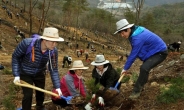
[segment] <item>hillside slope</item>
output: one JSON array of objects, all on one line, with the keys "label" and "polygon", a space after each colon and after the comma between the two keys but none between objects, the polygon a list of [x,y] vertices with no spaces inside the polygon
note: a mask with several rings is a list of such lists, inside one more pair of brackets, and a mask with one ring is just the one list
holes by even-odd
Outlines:
[{"label": "hillside slope", "polygon": [[[168,110],[183,110],[184,106],[184,100],[180,99],[172,103],[167,104],[158,102],[157,97],[161,92],[160,88],[164,86],[169,86],[170,84],[169,80],[178,77],[183,77],[184,71],[184,62],[182,53],[170,53],[165,61],[159,65],[151,71],[148,83],[145,86],[144,90],[141,95],[141,97],[136,100],[129,100],[128,97],[131,93],[133,85],[134,84],[132,80],[122,84],[120,94],[110,98],[114,99],[106,103],[105,107],[100,109],[107,110]],[[49,22],[47,26],[52,26],[57,27],[60,31],[60,35],[73,46],[71,48],[64,42],[58,44],[59,56],[59,74],[61,77],[67,73],[68,68],[61,68],[62,61],[63,55],[71,55],[73,58],[73,60],[80,59],[83,61],[86,66],[89,66],[89,70],[85,71],[83,75],[86,82],[91,79],[91,72],[93,68],[90,64],[90,62],[86,61],[84,55],[78,58],[76,55],[76,43],[80,44],[78,49],[84,49],[90,52],[90,59],[94,60],[95,55],[100,53],[104,53],[107,60],[109,60],[116,69],[122,67],[125,62],[126,58],[118,62],[118,56],[124,54],[125,50],[119,50],[119,44],[127,46],[124,44],[122,44],[111,36],[107,37],[104,37],[102,32],[95,36],[95,33],[90,31],[86,29],[81,29],[76,31],[73,27],[64,27],[60,25],[51,23]],[[15,18],[15,14],[13,14],[13,19],[10,19],[5,11],[1,7],[0,12],[0,18],[2,18],[2,23],[0,26],[0,40],[4,48],[0,50],[0,63],[4,65],[6,69],[4,71],[0,71],[0,109],[4,110],[11,106],[15,105],[15,109],[16,108],[21,106],[22,92],[20,88],[16,87],[12,98],[11,96],[13,84],[13,78],[11,71],[11,55],[13,51],[17,45],[15,38],[17,35],[16,31],[14,30],[14,26],[16,26],[25,33],[26,37],[28,37],[29,28],[24,26],[26,21],[29,26],[28,17],[29,19],[28,13],[23,13],[19,19]],[[139,67],[142,63],[138,58],[129,70],[130,76],[133,76],[133,73],[139,75]],[[45,104],[45,107],[49,110],[67,110],[66,108],[60,108],[50,102]],[[50,91],[53,87],[49,73],[46,76],[46,85],[45,89]],[[33,31],[37,33],[39,21],[35,16],[34,19]],[[93,44],[97,51],[93,52],[85,48],[89,42]],[[50,95],[45,95],[45,101],[50,101]],[[84,104],[82,105],[76,105],[80,110],[84,108]],[[9,8],[15,13],[19,11],[18,9]],[[94,110],[100,110],[94,104]],[[105,45],[105,49],[101,48],[103,43]],[[107,47],[109,46],[116,47],[112,49]],[[81,36],[83,32],[86,35]],[[35,96],[33,102],[35,105]],[[74,35],[78,35],[77,37],[73,37]],[[109,98],[111,94],[108,94],[108,98]],[[71,107],[69,110],[74,110]],[[21,39],[18,40],[21,41]],[[110,102],[113,101],[113,103]]]}]

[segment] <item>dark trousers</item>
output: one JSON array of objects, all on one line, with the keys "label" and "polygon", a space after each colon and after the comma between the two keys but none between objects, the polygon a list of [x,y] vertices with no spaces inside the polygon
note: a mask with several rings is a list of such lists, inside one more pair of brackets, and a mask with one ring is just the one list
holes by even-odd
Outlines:
[{"label": "dark trousers", "polygon": [[167,55],[167,51],[163,52],[161,52],[157,53],[149,58],[145,61],[143,63],[140,68],[140,73],[138,78],[134,86],[133,92],[140,92],[145,84],[147,83],[149,75],[150,70],[155,67],[166,59]]},{"label": "dark trousers", "polygon": [[[37,87],[44,89],[45,85],[45,73],[43,72],[44,73],[39,73],[35,76],[23,75],[21,73],[20,78],[20,79],[32,85],[34,84]],[[26,87],[22,87],[23,93],[22,108],[24,110],[31,110],[32,98],[33,93],[33,89],[28,88]],[[37,108],[42,108],[44,99],[44,93],[39,91],[36,91],[36,104]]]}]

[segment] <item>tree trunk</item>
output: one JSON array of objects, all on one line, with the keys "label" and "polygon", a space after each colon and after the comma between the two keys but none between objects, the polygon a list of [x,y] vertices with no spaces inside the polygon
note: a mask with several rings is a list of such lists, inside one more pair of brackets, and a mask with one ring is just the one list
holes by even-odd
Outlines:
[{"label": "tree trunk", "polygon": [[29,15],[30,21],[30,28],[29,37],[32,33],[32,0],[30,0]]}]

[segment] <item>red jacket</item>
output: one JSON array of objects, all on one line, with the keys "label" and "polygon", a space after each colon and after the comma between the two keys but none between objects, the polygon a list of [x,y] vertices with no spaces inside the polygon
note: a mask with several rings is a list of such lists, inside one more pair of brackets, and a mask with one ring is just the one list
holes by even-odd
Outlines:
[{"label": "red jacket", "polygon": [[[60,81],[60,86],[61,84],[60,88],[62,92],[63,96],[80,96],[80,95],[84,97],[86,97],[86,91],[83,80],[78,78],[76,75],[77,74],[71,74],[69,71]],[[56,97],[52,96],[52,99],[54,100],[58,99]],[[52,91],[55,93],[57,93],[55,89]]]}]

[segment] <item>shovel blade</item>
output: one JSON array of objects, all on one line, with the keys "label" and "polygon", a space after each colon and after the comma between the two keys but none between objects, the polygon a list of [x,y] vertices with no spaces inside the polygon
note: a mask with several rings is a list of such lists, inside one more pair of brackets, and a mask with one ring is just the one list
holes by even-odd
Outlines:
[{"label": "shovel blade", "polygon": [[111,87],[108,89],[113,90],[118,92],[120,91],[116,88]]},{"label": "shovel blade", "polygon": [[22,107],[18,108],[15,110],[22,110]]},{"label": "shovel blade", "polygon": [[61,96],[61,98],[65,99],[68,105],[69,104],[70,104],[73,97],[74,96],[70,96],[64,97],[66,96]]}]

